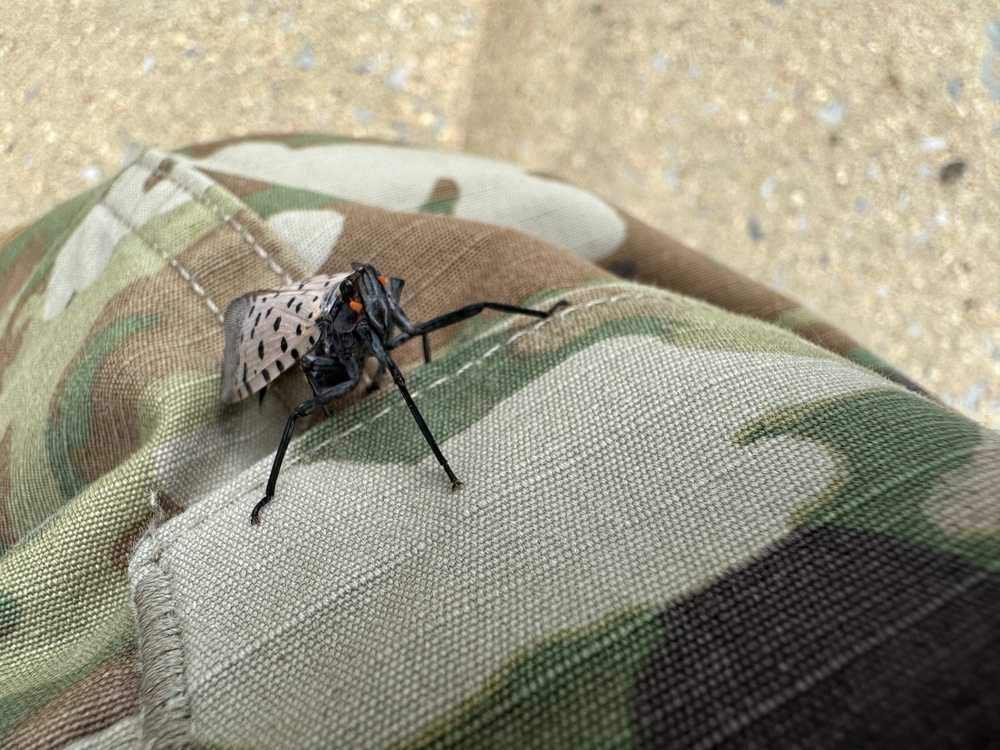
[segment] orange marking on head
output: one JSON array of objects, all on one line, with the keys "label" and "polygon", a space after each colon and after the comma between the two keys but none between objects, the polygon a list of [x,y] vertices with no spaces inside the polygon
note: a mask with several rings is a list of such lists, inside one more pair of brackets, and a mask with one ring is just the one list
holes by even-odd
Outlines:
[{"label": "orange marking on head", "polygon": [[353,311],[359,312],[363,309],[363,305],[359,302],[353,300],[348,303]]},{"label": "orange marking on head", "polygon": [[387,280],[385,276],[377,276],[378,280],[384,288],[387,286]]}]

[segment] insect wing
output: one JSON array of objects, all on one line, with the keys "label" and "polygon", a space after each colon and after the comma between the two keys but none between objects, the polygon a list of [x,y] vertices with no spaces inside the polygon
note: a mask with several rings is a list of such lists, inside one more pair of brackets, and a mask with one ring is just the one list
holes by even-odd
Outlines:
[{"label": "insect wing", "polygon": [[234,403],[242,400],[265,387],[269,382],[293,365],[315,345],[318,339],[317,320],[323,313],[331,294],[336,294],[339,285],[349,274],[311,277],[291,286],[255,292],[234,299],[227,307],[224,318],[225,345],[223,363],[221,399],[223,403]]}]

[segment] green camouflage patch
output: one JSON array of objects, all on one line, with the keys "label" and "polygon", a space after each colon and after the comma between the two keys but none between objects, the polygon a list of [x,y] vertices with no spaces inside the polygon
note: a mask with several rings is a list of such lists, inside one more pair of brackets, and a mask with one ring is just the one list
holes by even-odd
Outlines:
[{"label": "green camouflage patch", "polygon": [[804,524],[826,523],[892,534],[959,555],[989,569],[1000,570],[1000,538],[959,538],[946,534],[926,513],[925,504],[941,477],[969,465],[976,447],[985,437],[984,429],[953,411],[896,389],[885,388],[842,396],[774,411],[750,423],[735,439],[740,446],[785,436],[814,441],[824,446],[838,457],[839,474],[833,491],[804,508],[798,522]]},{"label": "green camouflage patch", "polygon": [[0,591],[0,642],[16,628],[19,620],[19,608],[16,599],[10,594]]},{"label": "green camouflage patch", "polygon": [[262,191],[242,197],[248,207],[265,220],[275,214],[289,210],[312,210],[330,208],[343,201],[337,197],[300,188],[293,188],[274,185]]},{"label": "green camouflage patch", "polygon": [[459,186],[451,179],[440,179],[435,182],[430,198],[418,209],[424,213],[438,213],[444,215],[453,215],[459,196]]},{"label": "green camouflage patch", "polygon": [[489,686],[421,736],[404,741],[397,748],[478,748],[485,747],[574,749],[592,747],[627,747],[633,743],[628,706],[635,678],[644,661],[664,634],[663,625],[655,610],[614,617],[579,632],[555,634],[544,643],[527,648],[499,670]]}]

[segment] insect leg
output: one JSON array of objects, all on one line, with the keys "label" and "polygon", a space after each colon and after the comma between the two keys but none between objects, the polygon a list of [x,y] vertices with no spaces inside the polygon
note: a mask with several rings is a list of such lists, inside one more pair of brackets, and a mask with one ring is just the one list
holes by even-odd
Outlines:
[{"label": "insect leg", "polygon": [[259,512],[273,497],[275,493],[276,483],[283,459],[291,439],[295,423],[298,418],[310,414],[318,408],[324,408],[333,400],[348,393],[356,387],[360,377],[360,369],[355,366],[349,374],[351,378],[335,386],[296,407],[288,417],[283,434],[273,461],[264,496],[253,508],[250,518],[251,524],[259,524]]},{"label": "insect leg", "polygon": [[401,393],[408,408],[422,434],[438,461],[445,471],[452,484],[452,490],[458,489],[462,484],[450,467],[447,460],[440,449],[405,385],[405,379],[397,366],[376,336],[368,329],[363,329],[372,351],[382,365],[383,363],[392,376],[395,384]]},{"label": "insect leg", "polygon": [[[316,361],[315,359],[311,359],[303,358],[300,363],[300,368],[306,377],[308,383],[315,397],[321,396],[322,391],[313,371]],[[324,404],[323,408],[324,412],[327,417],[331,416],[328,406]]]},{"label": "insect leg", "polygon": [[452,325],[475,316],[488,309],[514,314],[526,315],[544,319],[552,315],[557,309],[568,304],[567,300],[561,300],[547,310],[538,310],[493,302],[477,302],[416,325],[408,334],[407,339],[420,335],[423,339],[423,346],[425,362],[430,362],[430,350],[428,334],[433,331]]}]

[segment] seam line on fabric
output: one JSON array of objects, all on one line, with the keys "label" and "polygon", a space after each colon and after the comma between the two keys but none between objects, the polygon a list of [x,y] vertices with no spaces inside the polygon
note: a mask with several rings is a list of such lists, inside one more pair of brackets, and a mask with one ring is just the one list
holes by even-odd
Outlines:
[{"label": "seam line on fabric", "polygon": [[[291,285],[295,281],[276,260],[263,247],[256,238],[245,226],[224,210],[204,192],[199,196],[190,186],[186,185],[171,172],[166,174],[159,165],[152,168],[146,165],[142,165],[153,175],[157,176],[175,185],[189,195],[195,201],[201,204],[210,210],[242,238],[271,269],[287,284]],[[213,180],[213,185],[217,183]]]},{"label": "seam line on fabric", "polygon": [[149,237],[135,224],[108,202],[103,197],[99,204],[105,208],[111,215],[145,244],[158,253],[178,274],[195,293],[203,301],[220,323],[224,320],[222,312],[204,288],[198,283],[193,274],[189,271],[174,257],[169,254],[156,242]]}]

